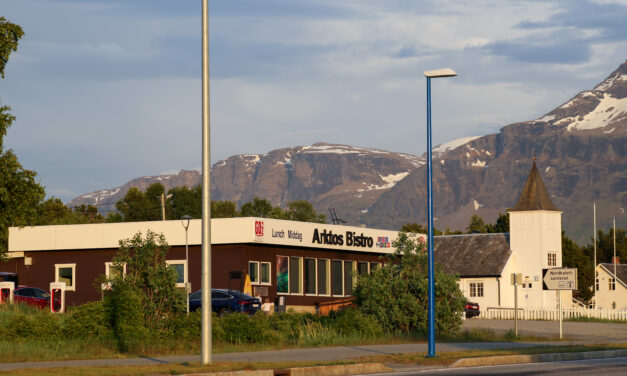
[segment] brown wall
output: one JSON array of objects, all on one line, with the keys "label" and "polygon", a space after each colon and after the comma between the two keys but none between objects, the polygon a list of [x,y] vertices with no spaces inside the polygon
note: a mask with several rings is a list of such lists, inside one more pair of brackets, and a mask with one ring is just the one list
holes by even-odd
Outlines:
[{"label": "brown wall", "polygon": [[[66,304],[75,305],[101,299],[100,284],[95,281],[100,276],[105,274],[105,262],[110,262],[117,251],[116,249],[106,249],[104,250],[86,250],[25,252],[26,256],[32,257],[32,266],[24,266],[24,258],[13,259],[6,263],[0,263],[0,271],[17,272],[20,284],[37,287],[48,290],[50,282],[54,282],[55,264],[76,263],[76,291],[66,291]],[[286,247],[251,244],[238,244],[234,245],[212,245],[212,288],[229,288],[229,271],[241,271],[244,277],[248,271],[248,261],[271,262],[271,283],[268,287],[268,298],[273,302],[276,297],[276,256],[282,256],[375,262],[379,262],[379,254],[375,254],[319,249]],[[199,290],[201,282],[201,246],[189,246],[189,279],[192,284],[192,291]],[[333,301],[347,299],[334,297],[295,295],[286,295],[286,304],[291,305],[302,305],[327,304]],[[171,249],[167,256],[167,260],[185,260],[185,247],[178,246]],[[232,280],[230,287],[241,291],[244,281]]]}]

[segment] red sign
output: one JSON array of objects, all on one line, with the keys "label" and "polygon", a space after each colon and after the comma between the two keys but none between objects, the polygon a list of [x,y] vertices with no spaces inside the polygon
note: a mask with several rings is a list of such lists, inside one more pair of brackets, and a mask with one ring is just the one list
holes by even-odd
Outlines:
[{"label": "red sign", "polygon": [[263,221],[255,221],[255,236],[262,237],[264,234],[264,225]]}]

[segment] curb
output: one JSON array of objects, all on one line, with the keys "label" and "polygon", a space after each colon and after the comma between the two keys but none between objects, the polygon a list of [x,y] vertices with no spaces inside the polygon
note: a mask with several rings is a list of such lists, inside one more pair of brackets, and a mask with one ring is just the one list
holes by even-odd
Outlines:
[{"label": "curb", "polygon": [[492,365],[498,365],[522,363],[530,363],[549,362],[562,361],[579,360],[596,359],[611,358],[627,356],[627,349],[623,350],[614,350],[594,351],[582,352],[560,353],[537,354],[521,355],[512,355],[485,357],[467,358],[461,358],[451,364],[450,368]]},{"label": "curb", "polygon": [[272,370],[256,370],[234,371],[225,372],[203,373],[190,374],[185,376],[244,376],[242,375],[251,376],[313,376],[317,375],[324,376],[343,376],[359,374],[366,374],[394,372],[394,370],[380,363],[363,363],[359,364],[354,364],[325,366],[303,367]]}]

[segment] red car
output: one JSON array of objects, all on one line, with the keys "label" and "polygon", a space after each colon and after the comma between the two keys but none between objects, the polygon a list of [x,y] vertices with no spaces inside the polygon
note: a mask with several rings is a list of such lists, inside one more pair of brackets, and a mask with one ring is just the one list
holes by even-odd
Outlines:
[{"label": "red car", "polygon": [[467,318],[471,318],[475,316],[479,316],[480,314],[480,308],[478,303],[470,302],[466,302],[464,310]]},{"label": "red car", "polygon": [[40,288],[24,286],[21,286],[14,290],[14,303],[22,303],[42,309],[49,309],[50,305],[50,294],[46,291]]}]

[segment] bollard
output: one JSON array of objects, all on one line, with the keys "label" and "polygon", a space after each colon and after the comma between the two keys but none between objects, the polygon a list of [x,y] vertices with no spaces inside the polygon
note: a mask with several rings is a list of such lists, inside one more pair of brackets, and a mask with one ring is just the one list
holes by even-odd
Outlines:
[{"label": "bollard", "polygon": [[52,313],[63,313],[65,309],[65,290],[66,286],[65,282],[50,282],[50,308]]}]

